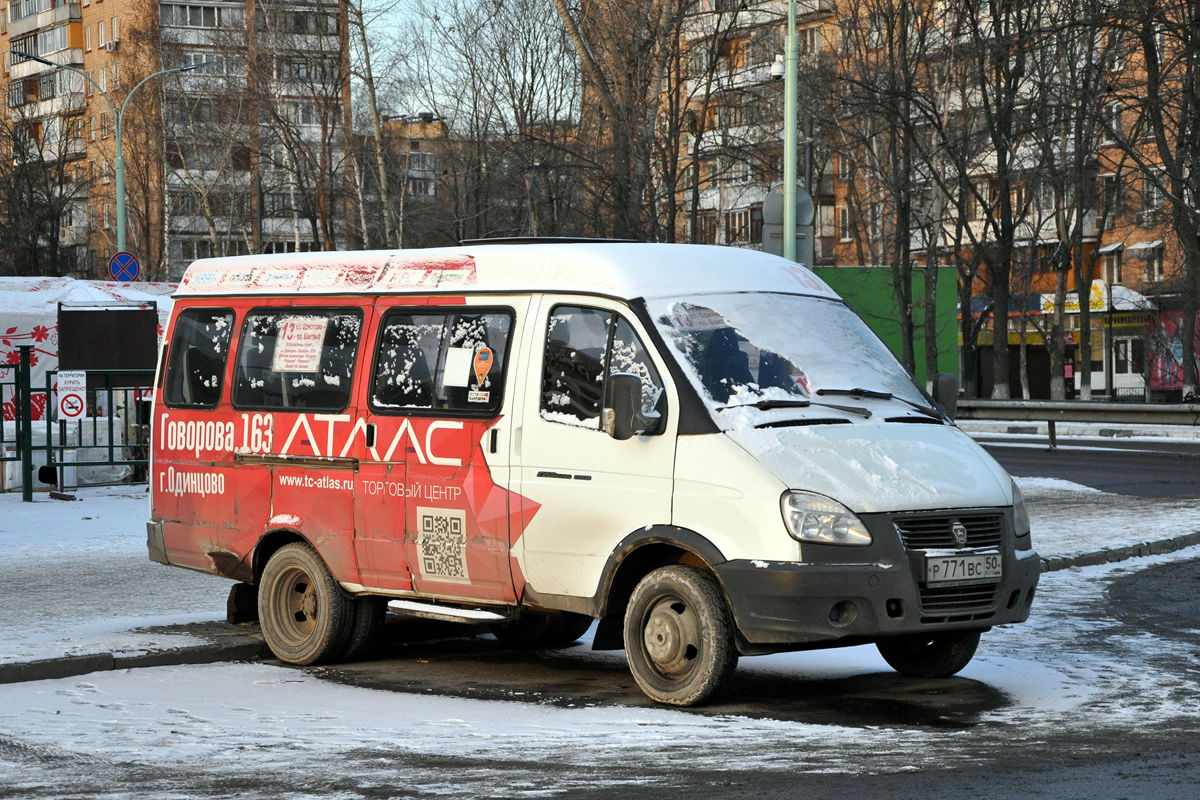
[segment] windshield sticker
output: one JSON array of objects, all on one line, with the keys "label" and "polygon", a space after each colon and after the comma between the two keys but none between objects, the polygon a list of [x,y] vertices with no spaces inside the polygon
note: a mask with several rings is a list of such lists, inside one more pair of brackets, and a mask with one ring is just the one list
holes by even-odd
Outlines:
[{"label": "windshield sticker", "polygon": [[490,392],[472,390],[468,392],[468,402],[473,403],[488,403],[490,398]]},{"label": "windshield sticker", "polygon": [[672,306],[672,323],[677,329],[701,331],[728,327],[729,323],[717,312],[709,308],[682,303]]},{"label": "windshield sticker", "polygon": [[492,367],[493,361],[493,352],[490,347],[483,346],[475,354],[473,365],[476,378],[476,382],[479,387],[484,387],[486,378]]},{"label": "windshield sticker", "polygon": [[323,345],[329,320],[325,317],[286,317],[280,326],[272,361],[272,370],[276,372],[317,372],[320,366]]}]

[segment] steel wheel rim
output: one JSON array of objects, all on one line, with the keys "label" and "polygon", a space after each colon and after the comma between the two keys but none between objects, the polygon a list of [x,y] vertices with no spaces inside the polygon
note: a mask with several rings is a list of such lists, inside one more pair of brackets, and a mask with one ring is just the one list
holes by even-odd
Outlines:
[{"label": "steel wheel rim", "polygon": [[275,626],[288,646],[295,647],[305,644],[312,636],[316,628],[318,619],[318,600],[315,582],[306,570],[295,566],[284,571],[276,581],[272,607],[276,610],[274,616]]},{"label": "steel wheel rim", "polygon": [[649,606],[643,618],[642,633],[642,647],[649,665],[666,680],[677,681],[684,678],[694,670],[702,652],[703,637],[702,626],[695,612],[684,599],[672,594],[656,598]]}]

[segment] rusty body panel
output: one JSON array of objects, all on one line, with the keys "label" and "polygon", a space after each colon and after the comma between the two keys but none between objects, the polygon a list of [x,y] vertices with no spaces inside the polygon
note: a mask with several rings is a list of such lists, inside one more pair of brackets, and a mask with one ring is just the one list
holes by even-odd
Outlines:
[{"label": "rusty body panel", "polygon": [[[470,306],[464,297],[256,297],[198,297],[177,305],[166,340],[178,349],[186,332],[185,312],[202,316],[223,340],[206,363],[221,361],[220,372],[204,377],[220,388],[206,405],[171,392],[170,364],[178,364],[167,350],[156,392],[151,518],[161,529],[168,562],[252,584],[264,565],[256,553],[266,539],[301,538],[314,547],[336,580],[351,591],[434,596],[515,605],[525,584],[511,552],[538,505],[507,491],[507,453],[495,451],[495,428],[509,424],[504,416],[387,413],[371,406],[368,379],[381,321],[387,311],[407,307],[440,309]],[[246,320],[259,312],[302,317],[306,306],[316,315],[351,310],[362,319],[345,405],[330,411],[295,408],[237,407],[231,390],[252,351]],[[519,324],[516,310],[489,298],[487,309],[499,309]],[[490,365],[475,366],[481,383]],[[291,358],[305,358],[302,346]]]}]

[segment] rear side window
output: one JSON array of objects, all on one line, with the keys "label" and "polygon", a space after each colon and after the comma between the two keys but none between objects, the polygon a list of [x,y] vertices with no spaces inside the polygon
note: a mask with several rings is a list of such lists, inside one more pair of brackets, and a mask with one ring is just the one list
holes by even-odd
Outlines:
[{"label": "rear side window", "polygon": [[506,310],[456,309],[452,311],[397,309],[386,314],[381,323],[370,398],[371,408],[382,413],[446,412],[494,416],[502,405],[505,369],[513,314]]},{"label": "rear side window", "polygon": [[350,402],[354,369],[361,334],[363,314],[360,308],[253,309],[245,318],[239,345],[232,396],[234,405],[240,408],[333,412],[345,409]]},{"label": "rear side window", "polygon": [[179,407],[213,408],[219,403],[235,315],[231,309],[187,309],[178,316],[170,349],[164,388],[164,398],[167,405]]}]

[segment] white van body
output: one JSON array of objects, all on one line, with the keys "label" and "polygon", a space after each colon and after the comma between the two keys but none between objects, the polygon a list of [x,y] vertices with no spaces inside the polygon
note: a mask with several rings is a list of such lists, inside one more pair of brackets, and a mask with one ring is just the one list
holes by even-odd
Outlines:
[{"label": "white van body", "polygon": [[359,652],[379,620],[381,597],[466,615],[489,611],[500,639],[530,645],[570,642],[597,618],[594,647],[627,649],[635,678],[651,698],[680,705],[703,701],[727,683],[739,655],[874,642],[892,666],[913,675],[951,675],[969,661],[982,630],[1027,619],[1041,568],[1018,491],[1003,469],[945,416],[829,287],[806,268],[759,252],[691,245],[550,242],[470,245],[435,250],[318,253],[207,259],[191,265],[179,288],[157,384],[149,551],[153,560],[211,572],[255,586],[266,639],[281,659],[302,664]]}]

